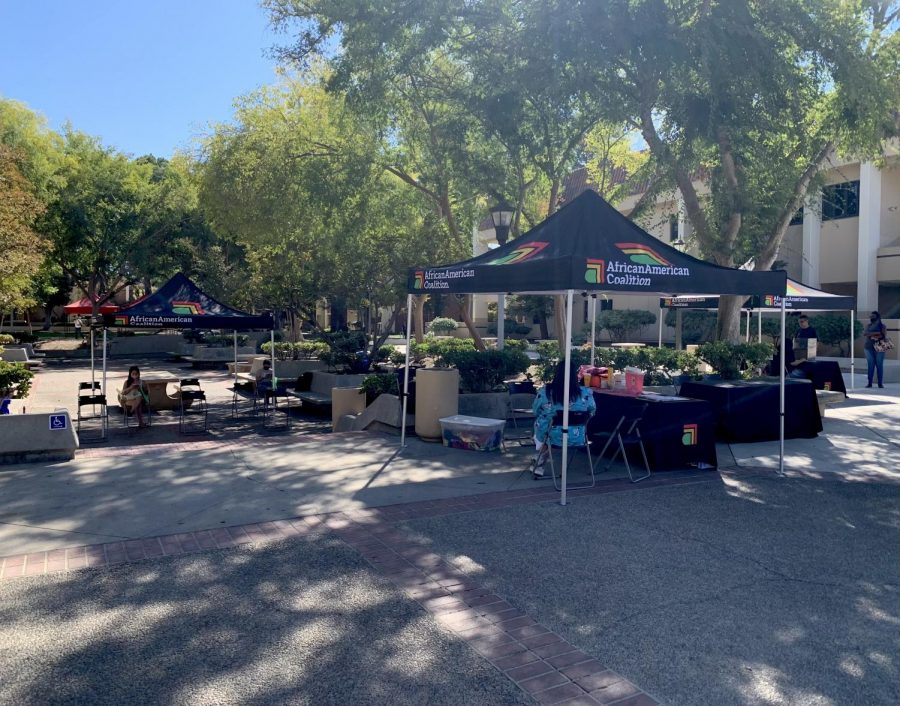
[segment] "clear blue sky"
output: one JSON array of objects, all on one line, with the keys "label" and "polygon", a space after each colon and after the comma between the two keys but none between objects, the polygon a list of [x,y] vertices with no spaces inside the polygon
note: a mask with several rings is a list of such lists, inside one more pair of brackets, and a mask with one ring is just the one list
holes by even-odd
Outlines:
[{"label": "clear blue sky", "polygon": [[0,96],[19,100],[46,117],[51,128],[60,129],[68,119],[76,129],[101,137],[103,143],[137,156],[148,153],[168,157],[178,148],[189,147],[192,138],[207,131],[209,123],[230,119],[233,99],[275,79],[275,63],[265,52],[286,38],[269,30],[266,15],[255,0],[0,0]]}]

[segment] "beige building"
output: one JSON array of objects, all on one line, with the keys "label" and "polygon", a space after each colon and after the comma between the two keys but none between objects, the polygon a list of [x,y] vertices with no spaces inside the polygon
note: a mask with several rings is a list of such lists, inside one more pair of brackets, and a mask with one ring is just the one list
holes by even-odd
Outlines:
[{"label": "beige building", "polygon": [[[886,156],[883,166],[868,162],[832,160],[824,174],[825,187],[809,195],[807,203],[787,231],[778,256],[791,278],[832,293],[856,295],[860,318],[867,322],[867,312],[878,309],[884,319],[900,319],[900,155],[895,149]],[[664,242],[695,251],[690,228],[677,190],[659,196],[656,202],[638,221],[645,230]],[[602,306],[617,309],[646,309],[658,314],[658,297],[614,294]],[[568,177],[563,197],[566,202],[592,186],[585,170],[579,169]],[[496,243],[490,219],[485,219],[473,237],[473,253],[480,254]],[[477,323],[487,324],[488,304],[497,297],[475,296],[473,315]],[[632,194],[618,207],[628,214],[641,194]],[[652,325],[642,330],[640,338],[646,341],[656,341],[657,329]],[[588,306],[585,300],[580,307],[577,328],[588,319]],[[664,326],[664,340],[672,341],[675,331]],[[707,190],[698,182],[700,194]]]}]

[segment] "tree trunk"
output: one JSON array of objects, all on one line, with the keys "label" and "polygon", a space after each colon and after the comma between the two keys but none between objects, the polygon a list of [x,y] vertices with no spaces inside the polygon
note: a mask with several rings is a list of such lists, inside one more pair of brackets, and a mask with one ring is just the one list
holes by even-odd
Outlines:
[{"label": "tree trunk", "polygon": [[417,343],[424,343],[424,307],[427,295],[418,295],[413,297],[414,310],[413,315],[413,322],[414,336]]},{"label": "tree trunk", "polygon": [[740,343],[740,323],[741,305],[745,297],[732,295],[720,297],[719,303],[716,333],[717,339],[734,343]]},{"label": "tree trunk", "polygon": [[465,324],[474,343],[476,350],[485,351],[485,345],[482,338],[476,329],[473,321],[469,313],[470,295],[463,295],[460,297],[455,297],[459,316]]},{"label": "tree trunk", "polygon": [[547,317],[546,312],[540,312],[538,316],[539,320],[539,324],[541,336],[542,339],[545,340],[549,339],[549,333]]},{"label": "tree trunk", "polygon": [[561,352],[565,350],[566,342],[569,334],[565,329],[565,311],[566,303],[565,296],[561,295],[554,295],[554,323],[555,333]]}]

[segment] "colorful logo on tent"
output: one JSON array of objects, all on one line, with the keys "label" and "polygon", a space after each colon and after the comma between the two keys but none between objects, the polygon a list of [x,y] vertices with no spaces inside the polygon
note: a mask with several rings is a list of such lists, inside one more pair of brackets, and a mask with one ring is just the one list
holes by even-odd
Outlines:
[{"label": "colorful logo on tent", "polygon": [[685,424],[683,428],[682,444],[686,446],[692,446],[698,443],[698,424]]},{"label": "colorful logo on tent", "polygon": [[491,261],[486,264],[490,265],[504,265],[521,263],[534,257],[547,247],[548,243],[544,242],[534,241],[534,242],[523,244],[504,256]]},{"label": "colorful logo on tent", "polygon": [[197,302],[185,301],[172,301],[172,310],[174,314],[190,316],[191,315],[201,315],[205,313],[201,305]]},{"label": "colorful logo on tent", "polygon": [[605,280],[605,260],[588,258],[586,262],[586,269],[584,277],[586,282],[593,284],[602,284]]},{"label": "colorful logo on tent", "polygon": [[823,389],[826,391],[831,391],[832,387],[832,382],[830,381],[825,381],[823,384]]},{"label": "colorful logo on tent", "polygon": [[667,260],[650,247],[639,243],[629,243],[616,243],[616,245],[624,254],[628,255],[631,261],[637,264],[661,266],[669,267],[673,264]]},{"label": "colorful logo on tent", "polygon": [[776,299],[774,295],[764,295],[764,306],[771,307],[775,306],[775,299]]},{"label": "colorful logo on tent", "polygon": [[414,289],[422,289],[424,285],[424,271],[416,271],[414,277],[414,286],[413,284]]},{"label": "colorful logo on tent", "polygon": [[127,326],[129,322],[128,316],[124,315],[118,315],[114,317],[114,326]]}]

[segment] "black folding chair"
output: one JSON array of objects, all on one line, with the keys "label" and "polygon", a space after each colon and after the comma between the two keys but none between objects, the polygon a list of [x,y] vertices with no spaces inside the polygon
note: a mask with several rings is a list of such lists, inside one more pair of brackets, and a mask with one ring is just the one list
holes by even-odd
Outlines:
[{"label": "black folding chair", "polygon": [[[639,425],[648,406],[647,403],[635,405],[624,414],[612,430],[597,432],[591,436],[608,436],[607,440],[597,457],[598,464],[612,442],[617,440],[618,444],[615,452],[609,460],[604,470],[608,470],[617,456],[621,453],[631,482],[635,483],[648,478],[651,474],[644,445],[640,432]],[[645,475],[635,478],[632,473],[627,454],[628,446],[638,446],[641,451],[646,471]]]},{"label": "black folding chair", "polygon": [[[522,444],[531,443],[531,432],[535,416],[532,409],[532,405],[536,392],[534,382],[530,381],[507,383],[509,395],[507,413],[508,420],[512,422],[512,426],[515,431],[515,440]],[[520,434],[518,421],[525,422],[525,434]]]},{"label": "black folding chair", "polygon": [[[149,398],[146,390],[142,385],[141,394],[141,406],[144,413],[146,427],[150,427],[152,423],[151,407],[149,403]],[[136,413],[130,409],[123,397],[119,396],[123,412],[125,429],[131,428],[131,420],[134,419],[135,423],[139,423]]]},{"label": "black folding chair", "polygon": [[[205,434],[208,430],[208,406],[205,392],[202,389],[198,378],[190,378],[180,380],[180,404],[179,433],[187,435],[196,434]],[[202,428],[192,429],[188,422],[189,416],[202,417]]]},{"label": "black folding chair", "polygon": [[[576,490],[594,487],[595,483],[594,466],[591,455],[590,446],[590,441],[587,435],[586,425],[591,417],[591,413],[586,411],[569,411],[569,430],[582,427],[584,443],[573,444],[570,437],[568,445],[568,459],[567,468],[571,467],[572,452],[582,448],[586,451],[591,479],[590,484],[574,485],[566,485],[567,490]],[[543,456],[544,452],[548,455],[555,488],[561,491],[561,481],[558,481],[552,450],[560,447],[551,443],[551,433],[553,429],[563,429],[563,411],[558,409],[542,441],[543,447],[539,455]]]},{"label": "black folding chair", "polygon": [[[76,429],[80,443],[98,443],[106,441],[108,433],[108,413],[106,396],[102,394],[81,394],[80,386],[77,405]],[[93,435],[85,434],[82,425],[88,426],[95,421],[99,421],[99,432]],[[91,413],[87,414],[82,410],[86,407],[91,407]],[[99,389],[99,383],[96,384]],[[92,390],[89,386],[87,389]]]}]

